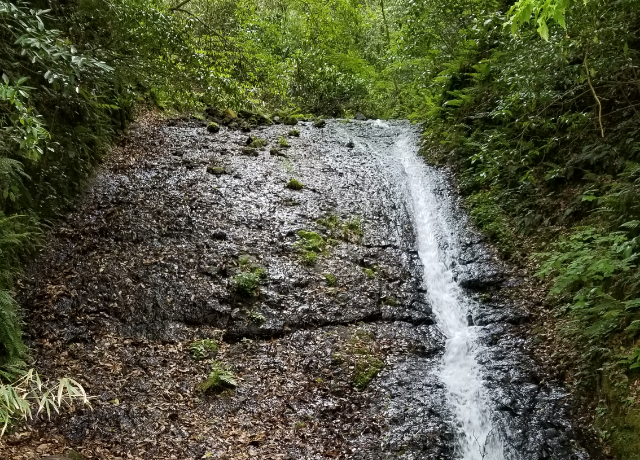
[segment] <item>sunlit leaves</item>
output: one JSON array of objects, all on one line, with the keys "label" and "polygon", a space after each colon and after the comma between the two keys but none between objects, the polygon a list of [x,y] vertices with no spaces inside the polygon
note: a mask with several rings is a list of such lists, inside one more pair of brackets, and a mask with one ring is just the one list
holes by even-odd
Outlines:
[{"label": "sunlit leaves", "polygon": [[[548,22],[553,21],[560,25],[564,29],[566,29],[566,15],[567,11],[573,4],[575,0],[518,0],[510,9],[508,13],[508,24],[510,24],[511,30],[514,34],[522,27],[532,21],[537,25],[537,31],[544,40],[549,40],[549,29]],[[585,5],[591,0],[582,0]]]}]

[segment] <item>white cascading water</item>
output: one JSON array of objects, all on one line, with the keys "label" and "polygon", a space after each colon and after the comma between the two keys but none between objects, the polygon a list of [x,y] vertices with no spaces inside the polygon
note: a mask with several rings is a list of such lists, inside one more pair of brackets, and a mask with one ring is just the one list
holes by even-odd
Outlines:
[{"label": "white cascading water", "polygon": [[440,212],[441,207],[435,192],[434,171],[427,167],[417,154],[414,139],[405,135],[394,144],[393,153],[401,162],[406,174],[406,191],[409,208],[413,211],[419,255],[424,267],[424,282],[426,286],[428,299],[439,325],[446,337],[446,343],[441,378],[447,389],[449,403],[455,416],[459,432],[455,448],[456,457],[465,460],[505,460],[502,442],[492,429],[488,400],[477,359],[478,347],[476,340],[477,328],[468,326],[467,316],[471,300],[466,298],[454,279],[450,264],[450,260],[455,260],[458,249],[447,223],[447,217]]}]

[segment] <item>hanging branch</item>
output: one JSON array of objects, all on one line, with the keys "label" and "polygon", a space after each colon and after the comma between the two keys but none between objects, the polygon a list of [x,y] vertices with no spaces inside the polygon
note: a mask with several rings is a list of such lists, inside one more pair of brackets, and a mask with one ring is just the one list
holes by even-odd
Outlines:
[{"label": "hanging branch", "polygon": [[601,102],[592,84],[590,76],[590,71],[588,65],[588,48],[586,52],[585,51],[584,66],[586,71],[587,81],[590,88],[592,94],[598,106],[598,119],[601,132],[601,136],[604,138],[605,137],[602,122],[602,107]]},{"label": "hanging branch", "polygon": [[169,11],[174,11],[182,9],[180,8],[182,7],[191,1],[192,0],[184,0],[181,2],[176,6],[169,9]]}]

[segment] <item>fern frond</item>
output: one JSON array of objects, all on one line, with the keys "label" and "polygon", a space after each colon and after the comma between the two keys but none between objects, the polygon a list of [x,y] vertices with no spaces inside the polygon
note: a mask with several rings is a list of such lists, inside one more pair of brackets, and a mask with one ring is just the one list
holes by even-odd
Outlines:
[{"label": "fern frond", "polygon": [[0,291],[0,367],[10,363],[14,363],[24,355],[26,349],[22,341],[20,325],[21,325],[17,304],[9,292],[5,290]]}]

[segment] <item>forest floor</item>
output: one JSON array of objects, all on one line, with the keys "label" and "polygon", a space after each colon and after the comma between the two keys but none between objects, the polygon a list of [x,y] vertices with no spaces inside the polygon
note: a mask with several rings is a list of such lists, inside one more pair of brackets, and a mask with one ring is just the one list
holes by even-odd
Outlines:
[{"label": "forest floor", "polygon": [[[38,370],[49,377],[73,376],[93,397],[90,405],[47,418],[43,416],[0,441],[0,459],[35,460],[47,455],[75,452],[87,459],[194,459],[452,458],[454,433],[445,389],[437,374],[446,342],[426,301],[411,217],[385,160],[371,161],[369,147],[381,152],[391,148],[402,124],[387,130],[368,122],[352,122],[354,129],[333,120],[325,129],[306,123],[297,126],[299,137],[283,124],[258,128],[248,134],[224,128],[218,133],[207,133],[206,124],[192,118],[168,122],[149,117],[139,120],[126,140],[114,150],[73,212],[51,232],[48,243],[21,284],[21,302],[25,306],[29,341]],[[568,396],[539,374],[528,355],[526,342],[512,333],[528,316],[524,307],[505,308],[501,292],[519,283],[505,274],[475,233],[467,233],[468,265],[486,267],[464,283],[479,300],[488,298],[476,316],[477,324],[487,325],[484,361],[499,419],[518,428],[509,440],[541,459],[549,453],[563,459],[587,458],[574,440]],[[199,387],[216,365],[234,373],[238,387],[205,394]],[[215,340],[218,350],[196,349],[194,341]],[[300,191],[286,187],[293,178],[303,183]],[[260,278],[258,286],[242,284]],[[246,146],[253,135],[255,148]]]}]

